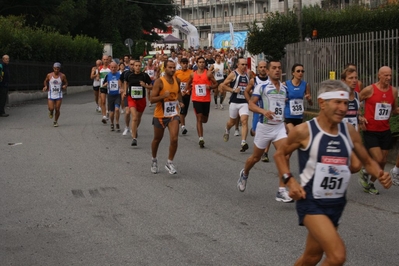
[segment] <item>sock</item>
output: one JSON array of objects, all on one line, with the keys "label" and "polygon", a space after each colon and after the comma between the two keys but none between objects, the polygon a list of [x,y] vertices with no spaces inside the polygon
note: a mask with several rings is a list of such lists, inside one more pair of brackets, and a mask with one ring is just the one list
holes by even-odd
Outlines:
[{"label": "sock", "polygon": [[203,137],[199,137],[199,140],[203,140],[204,138]]},{"label": "sock", "polygon": [[155,162],[157,161],[157,158],[152,158],[152,161]]},{"label": "sock", "polygon": [[394,165],[393,171],[394,173],[399,174],[399,168],[395,166]]},{"label": "sock", "polygon": [[229,134],[229,131],[226,127],[225,132],[227,134]]},{"label": "sock", "polygon": [[181,128],[184,129],[185,127],[185,125],[182,125]]},{"label": "sock", "polygon": [[167,161],[169,165],[170,164],[174,162],[173,161],[168,159]]},{"label": "sock", "polygon": [[241,145],[245,144],[247,142],[245,140],[241,140]]},{"label": "sock", "polygon": [[286,188],[284,187],[279,187],[279,192],[285,192],[286,190]]}]

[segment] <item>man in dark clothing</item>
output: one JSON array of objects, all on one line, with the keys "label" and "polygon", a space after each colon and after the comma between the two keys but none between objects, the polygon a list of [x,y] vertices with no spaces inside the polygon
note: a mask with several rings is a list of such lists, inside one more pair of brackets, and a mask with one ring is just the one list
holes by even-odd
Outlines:
[{"label": "man in dark clothing", "polygon": [[7,117],[10,115],[5,113],[5,106],[7,101],[8,95],[8,85],[10,77],[8,63],[9,65],[9,56],[7,55],[3,55],[1,64],[0,65],[0,117]]}]

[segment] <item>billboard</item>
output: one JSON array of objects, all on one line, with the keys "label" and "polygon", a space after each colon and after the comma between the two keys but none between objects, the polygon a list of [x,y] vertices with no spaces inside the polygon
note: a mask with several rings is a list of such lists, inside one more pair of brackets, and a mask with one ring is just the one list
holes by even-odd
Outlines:
[{"label": "billboard", "polygon": [[213,47],[217,49],[226,48],[230,48],[234,46],[236,48],[240,47],[243,48],[245,47],[245,43],[247,36],[247,31],[236,31],[238,32],[234,32],[234,42],[232,46],[230,32],[218,33],[214,33],[213,40]]}]

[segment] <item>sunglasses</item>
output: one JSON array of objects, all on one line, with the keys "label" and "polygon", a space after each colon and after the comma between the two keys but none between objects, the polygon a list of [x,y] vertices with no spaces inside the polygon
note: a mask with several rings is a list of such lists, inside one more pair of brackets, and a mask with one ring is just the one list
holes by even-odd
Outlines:
[{"label": "sunglasses", "polygon": [[297,70],[294,72],[299,73],[304,73],[306,71],[302,70]]}]

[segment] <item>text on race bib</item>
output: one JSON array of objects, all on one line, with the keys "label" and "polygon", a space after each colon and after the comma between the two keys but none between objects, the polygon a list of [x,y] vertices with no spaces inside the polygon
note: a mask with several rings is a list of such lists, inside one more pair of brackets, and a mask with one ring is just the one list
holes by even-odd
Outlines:
[{"label": "text on race bib", "polygon": [[131,86],[130,89],[131,89],[130,94],[131,97],[135,99],[139,99],[143,98],[143,88],[140,86]]},{"label": "text on race bib", "polygon": [[181,82],[180,85],[180,89],[181,91],[185,91],[187,83],[185,82]]},{"label": "text on race bib", "polygon": [[289,101],[290,113],[292,115],[302,115],[304,111],[303,100],[304,99],[292,99]]},{"label": "text on race bib", "polygon": [[245,99],[244,91],[245,93],[245,87],[243,86],[239,86],[237,87],[241,89],[240,90],[237,94],[237,99]]},{"label": "text on race bib", "polygon": [[109,82],[109,87],[110,91],[117,91],[118,89],[118,81],[114,80],[113,80]]},{"label": "text on race bib", "polygon": [[375,109],[375,113],[374,118],[376,120],[387,120],[390,118],[390,114],[392,109],[392,106],[388,103],[376,103]]},{"label": "text on race bib", "polygon": [[348,185],[351,174],[348,166],[346,165],[329,164],[323,163],[317,163],[314,176],[312,192],[315,199],[327,199],[340,198],[344,196]]},{"label": "text on race bib", "polygon": [[205,84],[197,84],[199,85],[195,85],[195,89],[197,97],[198,96],[205,96],[207,95],[207,91],[206,86]]},{"label": "text on race bib", "polygon": [[169,117],[174,116],[178,114],[178,101],[171,101],[167,102],[164,102],[164,115],[165,117]]}]

